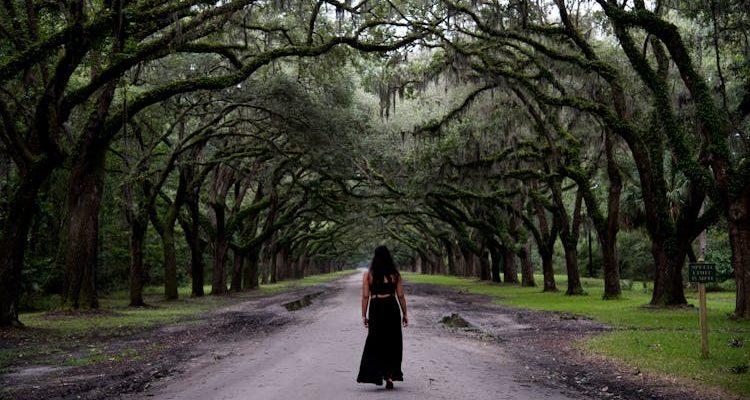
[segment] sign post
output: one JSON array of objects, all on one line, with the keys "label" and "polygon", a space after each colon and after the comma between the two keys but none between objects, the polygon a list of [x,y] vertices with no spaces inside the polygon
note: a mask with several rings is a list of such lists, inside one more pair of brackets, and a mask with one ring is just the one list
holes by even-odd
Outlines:
[{"label": "sign post", "polygon": [[703,263],[702,256],[697,263],[689,263],[688,272],[688,277],[690,282],[698,283],[699,291],[699,307],[701,338],[701,353],[703,358],[709,358],[708,334],[707,317],[706,294],[705,283],[712,282],[716,282],[716,272],[715,265],[711,263]]},{"label": "sign post", "polygon": [[699,283],[699,317],[700,321],[701,341],[701,354],[703,358],[709,358],[708,328],[707,323],[707,315],[706,294],[705,283]]}]

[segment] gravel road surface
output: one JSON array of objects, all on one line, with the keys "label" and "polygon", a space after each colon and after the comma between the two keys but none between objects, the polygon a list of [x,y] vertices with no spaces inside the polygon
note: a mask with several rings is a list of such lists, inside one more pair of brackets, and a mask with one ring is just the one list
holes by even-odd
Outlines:
[{"label": "gravel road surface", "polygon": [[[213,361],[198,360],[188,365],[183,373],[163,380],[148,390],[128,398],[189,399],[261,399],[265,400],[314,399],[493,399],[556,399],[587,398],[557,387],[540,385],[532,369],[513,359],[497,341],[459,335],[441,326],[439,322],[441,298],[429,296],[407,296],[410,313],[410,326],[404,329],[403,382],[397,382],[394,391],[373,385],[355,383],[366,332],[360,321],[360,275],[356,274],[338,282],[341,288],[332,295],[315,298],[310,306],[288,312],[279,303],[280,312],[294,313],[295,322],[265,337],[231,342],[214,351]],[[515,330],[525,328],[508,319],[504,329]]]}]

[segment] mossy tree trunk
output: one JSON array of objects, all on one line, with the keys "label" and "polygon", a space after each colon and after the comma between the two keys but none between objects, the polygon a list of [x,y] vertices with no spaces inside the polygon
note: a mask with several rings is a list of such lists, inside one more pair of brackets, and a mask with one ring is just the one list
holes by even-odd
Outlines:
[{"label": "mossy tree trunk", "polygon": [[[156,195],[155,191],[161,190],[160,187],[150,187],[151,193],[147,193],[150,197],[148,206],[151,219],[154,227],[162,240],[163,251],[164,283],[164,291],[165,299],[170,300],[178,300],[177,263],[175,233],[175,226],[179,216],[180,210],[183,206],[185,202],[186,193],[188,189],[188,183],[186,175],[180,172],[179,177],[178,185],[174,199],[169,202],[163,220],[160,220],[155,210],[154,203]],[[173,168],[169,166],[170,171]],[[165,171],[162,173],[169,173]]]},{"label": "mossy tree trunk", "polygon": [[[190,190],[186,193],[185,200],[185,205],[188,212],[187,218],[179,218],[185,237],[185,239],[190,250],[190,258],[189,271],[191,278],[191,297],[200,297],[204,296],[204,275],[205,265],[203,257],[203,242],[201,235],[199,200],[197,190]],[[186,173],[181,170],[181,174]]]},{"label": "mossy tree trunk", "polygon": [[539,254],[542,260],[542,268],[544,284],[543,287],[543,292],[558,292],[554,276],[553,253],[550,251],[539,249]]},{"label": "mossy tree trunk", "polygon": [[474,269],[474,262],[475,258],[473,253],[468,247],[462,246],[461,250],[461,254],[464,261],[463,264],[463,269],[461,272],[461,276],[471,276],[472,272]]},{"label": "mossy tree trunk", "polygon": [[243,283],[242,284],[243,290],[251,290],[255,289],[259,287],[259,254],[257,250],[251,252],[247,254],[247,266],[244,271]]},{"label": "mossy tree trunk", "polygon": [[733,204],[729,213],[731,218],[728,221],[730,242],[732,249],[732,264],[734,267],[735,279],[737,287],[736,306],[735,305],[734,317],[739,318],[750,319],[750,188],[746,188],[743,194],[744,198],[744,202],[739,204]]},{"label": "mossy tree trunk", "polygon": [[130,287],[129,291],[130,301],[129,306],[134,307],[146,306],[143,297],[143,289],[145,284],[146,272],[144,268],[144,245],[148,222],[146,218],[135,218],[129,222],[130,230],[128,247],[129,253],[130,275]]},{"label": "mossy tree trunk", "polygon": [[609,238],[603,239],[600,235],[599,239],[602,249],[604,280],[604,286],[603,299],[608,300],[621,298],[621,291],[619,265],[617,256],[616,241]]},{"label": "mossy tree trunk", "polygon": [[130,279],[129,290],[130,302],[129,306],[134,307],[138,307],[146,305],[143,298],[143,289],[146,282],[147,274],[144,267],[144,252],[145,238],[148,228],[149,212],[146,200],[149,184],[145,182],[139,182],[138,179],[127,179],[123,185],[124,212],[129,229],[128,247]]},{"label": "mossy tree trunk", "polygon": [[226,267],[228,256],[228,251],[230,247],[230,240],[224,228],[224,211],[222,207],[217,207],[215,211],[218,223],[216,229],[216,233],[214,239],[214,248],[212,268],[212,286],[211,295],[222,295],[228,293]]},{"label": "mossy tree trunk", "polygon": [[479,260],[479,268],[480,266],[479,275],[479,279],[487,281],[491,280],[490,259],[490,253],[486,248],[482,248]]},{"label": "mossy tree trunk", "polygon": [[68,202],[69,224],[66,258],[65,280],[63,290],[63,305],[76,309],[80,307],[89,308],[99,308],[96,286],[96,269],[98,265],[99,237],[99,215],[103,192],[107,150],[112,139],[111,131],[107,130],[105,125],[114,96],[117,83],[113,81],[107,84],[102,90],[95,102],[94,109],[86,123],[82,139],[77,144],[74,152],[76,156],[71,169],[67,202]]},{"label": "mossy tree trunk", "polygon": [[2,222],[2,231],[0,235],[0,327],[10,326],[18,321],[18,299],[20,287],[28,234],[36,207],[36,200],[40,187],[52,172],[56,164],[52,159],[40,157],[38,161],[30,165],[20,178],[21,183],[12,193],[9,199],[8,211]]},{"label": "mossy tree trunk", "polygon": [[271,248],[269,255],[270,265],[269,263],[268,283],[272,284],[277,283],[278,261],[278,253],[280,250],[276,248],[275,242]]},{"label": "mossy tree trunk", "polygon": [[516,265],[515,260],[515,254],[510,248],[506,246],[502,246],[500,253],[502,257],[503,262],[503,266],[504,282],[509,283],[517,284],[519,283]]},{"label": "mossy tree trunk", "polygon": [[531,245],[529,240],[525,240],[527,241],[521,245],[523,246],[519,252],[519,257],[521,264],[521,273],[522,277],[521,284],[524,287],[535,287],[536,285],[534,277],[534,273],[533,266],[531,259]]},{"label": "mossy tree trunk", "polygon": [[465,269],[465,261],[462,254],[460,246],[456,244],[454,247],[454,275],[457,276],[461,276],[461,275]]},{"label": "mossy tree trunk", "polygon": [[496,283],[501,283],[502,281],[500,276],[502,259],[501,252],[496,244],[491,244],[489,248],[491,260],[491,273],[492,281]]},{"label": "mossy tree trunk", "polygon": [[261,285],[269,284],[270,268],[270,259],[271,243],[270,239],[262,246],[261,251],[259,258],[259,280]]},{"label": "mossy tree trunk", "polygon": [[167,219],[163,226],[162,237],[164,264],[164,291],[165,299],[170,300],[174,300],[178,299],[177,264],[175,237],[175,225],[176,215],[173,219],[168,214]]},{"label": "mossy tree trunk", "polygon": [[245,273],[246,257],[243,252],[238,250],[233,250],[233,266],[231,276],[230,287],[230,291],[235,292],[242,292],[242,279]]},{"label": "mossy tree trunk", "polygon": [[656,273],[654,283],[654,289],[650,305],[663,306],[683,305],[687,303],[684,293],[681,271],[685,256],[684,253],[681,258],[678,253],[677,244],[674,240],[669,240],[666,238],[658,237],[652,239],[652,254],[656,264]]},{"label": "mossy tree trunk", "polygon": [[221,165],[217,165],[214,170],[213,178],[211,182],[209,194],[209,218],[213,229],[212,236],[213,245],[212,284],[211,295],[223,295],[228,293],[226,267],[228,252],[230,245],[230,233],[227,228],[227,209],[226,200],[230,189],[235,182],[234,172],[229,166]]},{"label": "mossy tree trunk", "polygon": [[542,261],[542,270],[544,281],[543,292],[556,292],[557,290],[554,274],[553,258],[554,250],[554,246],[559,230],[554,217],[551,225],[548,220],[547,211],[538,195],[533,195],[533,207],[538,226],[534,224],[532,219],[522,214],[520,214],[525,226],[534,236],[537,246],[537,251]]},{"label": "mossy tree trunk", "polygon": [[[620,275],[616,244],[619,225],[620,198],[622,186],[622,178],[614,154],[614,137],[608,128],[605,132],[605,152],[607,160],[607,172],[609,180],[609,185],[607,201],[607,214],[606,219],[600,215],[597,208],[595,214],[597,214],[596,218],[592,218],[602,250],[604,279],[603,299],[618,299],[621,295]],[[587,203],[587,208],[596,208],[596,203],[592,199],[591,204]],[[582,190],[590,190],[589,185]],[[590,217],[592,213],[588,212]]]},{"label": "mossy tree trunk", "polygon": [[98,308],[98,302],[96,286],[96,269],[98,265],[99,237],[99,215],[102,197],[104,173],[105,150],[90,146],[72,169],[69,185],[68,202],[69,224],[65,266],[65,275],[63,291],[63,305],[74,309],[83,308]]},{"label": "mossy tree trunk", "polygon": [[573,221],[568,225],[567,212],[562,204],[559,205],[562,209],[560,217],[564,217],[561,223],[563,227],[560,232],[560,237],[564,248],[567,276],[568,280],[567,285],[566,295],[577,295],[586,294],[581,285],[580,274],[578,267],[578,244],[582,198],[580,190],[578,191],[576,197],[573,215]]}]

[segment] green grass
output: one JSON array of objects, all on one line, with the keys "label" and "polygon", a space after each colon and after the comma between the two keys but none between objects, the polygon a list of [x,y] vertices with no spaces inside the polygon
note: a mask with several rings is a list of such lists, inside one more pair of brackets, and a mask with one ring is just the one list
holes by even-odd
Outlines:
[{"label": "green grass", "polygon": [[[710,358],[704,360],[700,356],[700,333],[692,331],[687,332],[667,331],[647,332],[635,330],[627,331],[617,331],[589,339],[582,345],[594,353],[615,358],[644,371],[653,371],[661,374],[674,375],[693,382],[717,386],[738,394],[750,395],[750,373],[735,373],[730,370],[750,367],[750,334],[709,333]],[[744,348],[731,348],[728,343],[732,338],[740,338],[744,340]]]},{"label": "green grass", "polygon": [[[696,308],[680,308],[658,309],[644,306],[650,301],[650,293],[645,293],[640,284],[633,285],[633,290],[623,291],[622,299],[602,301],[603,285],[600,279],[582,279],[587,296],[566,296],[564,292],[566,281],[566,276],[555,276],[560,293],[543,293],[540,288],[522,288],[515,285],[494,284],[465,278],[404,273],[404,279],[408,282],[438,284],[473,293],[491,296],[496,302],[522,308],[565,312],[584,316],[620,329],[587,340],[578,346],[593,353],[617,359],[642,370],[671,375],[689,381],[718,386],[738,394],[750,396],[750,372],[740,374],[731,372],[732,368],[742,370],[742,366],[750,366],[750,321],[737,322],[727,318],[734,309],[735,292],[709,292],[707,296],[708,319],[711,357],[707,360],[700,357],[700,340],[697,303],[697,290],[687,290],[686,295],[689,303],[695,304]],[[728,345],[729,339],[737,338],[745,342],[743,347],[735,348]],[[541,277],[535,277],[541,283]]]},{"label": "green grass", "polygon": [[135,348],[112,354],[106,352],[100,348],[90,348],[87,355],[67,357],[63,362],[62,365],[67,366],[81,366],[95,364],[103,362],[116,362],[128,359],[133,360],[143,358]]},{"label": "green grass", "polygon": [[[144,298],[149,307],[131,308],[127,306],[129,301],[127,291],[114,292],[101,297],[99,310],[78,312],[63,310],[27,313],[19,315],[25,328],[1,332],[4,336],[0,338],[24,345],[0,350],[0,373],[5,373],[21,362],[44,363],[65,353],[79,354],[84,344],[110,337],[125,336],[158,326],[178,323],[182,324],[199,323],[201,314],[241,301],[321,284],[356,272],[356,270],[347,270],[328,274],[316,275],[297,280],[282,281],[274,284],[262,285],[259,289],[248,292],[236,293],[226,296],[206,296],[195,298],[190,297],[190,287],[179,287],[179,300],[163,301],[163,287],[147,287],[144,291]],[[65,358],[62,363],[66,365],[86,365],[111,360],[118,361],[129,354],[108,354],[94,348],[84,348],[86,354]],[[210,293],[210,286],[205,286],[204,293]]]}]

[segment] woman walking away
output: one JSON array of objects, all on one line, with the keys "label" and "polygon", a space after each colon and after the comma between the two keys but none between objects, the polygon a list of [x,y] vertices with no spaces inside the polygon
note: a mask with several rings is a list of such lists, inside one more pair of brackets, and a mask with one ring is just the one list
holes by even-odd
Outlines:
[{"label": "woman walking away", "polygon": [[402,341],[401,322],[405,328],[408,324],[406,302],[403,289],[403,281],[386,246],[380,246],[375,249],[374,256],[368,271],[363,274],[362,297],[362,317],[364,326],[369,329],[361,361],[357,382],[381,385],[385,379],[387,389],[393,389],[393,381],[403,381],[403,375],[401,370],[402,352],[403,346]]}]

